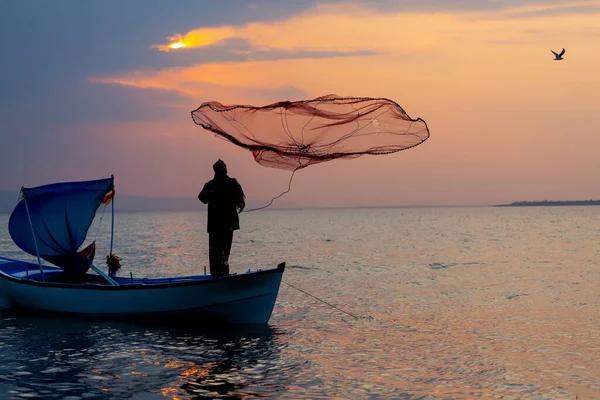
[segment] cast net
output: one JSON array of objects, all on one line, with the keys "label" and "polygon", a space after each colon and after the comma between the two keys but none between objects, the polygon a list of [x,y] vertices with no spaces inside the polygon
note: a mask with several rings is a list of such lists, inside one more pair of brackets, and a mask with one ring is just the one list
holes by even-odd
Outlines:
[{"label": "cast net", "polygon": [[204,103],[191,113],[195,123],[229,141],[252,152],[256,161],[263,166],[294,171],[315,164],[340,158],[345,159],[355,158],[366,154],[377,155],[389,154],[415,147],[429,138],[429,131],[426,122],[419,118],[413,119],[394,101],[383,98],[360,98],[329,95],[310,100],[296,101],[283,101],[263,106],[235,105],[224,105],[215,101]]}]

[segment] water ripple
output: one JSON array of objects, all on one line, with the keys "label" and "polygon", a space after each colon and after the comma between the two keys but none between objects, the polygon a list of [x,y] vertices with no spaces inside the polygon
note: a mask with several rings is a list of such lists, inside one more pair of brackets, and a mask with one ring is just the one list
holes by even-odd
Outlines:
[{"label": "water ripple", "polygon": [[[190,321],[180,326],[49,318],[0,313],[0,398],[190,399],[215,398],[455,399],[486,398],[511,399],[600,399],[600,328],[598,233],[600,207],[574,208],[496,208],[267,211],[242,215],[242,231],[236,232],[231,261],[233,273],[274,266],[285,260],[288,266],[283,280],[344,311],[340,311],[283,283],[270,324],[266,327],[225,329],[203,326],[201,321]],[[153,276],[201,273],[208,257],[205,213],[118,214],[115,252],[123,257],[123,275]],[[0,237],[1,254],[16,257],[19,253],[6,234]],[[98,229],[99,254],[104,254],[108,229]],[[0,215],[0,226],[5,226],[8,218]]]}]

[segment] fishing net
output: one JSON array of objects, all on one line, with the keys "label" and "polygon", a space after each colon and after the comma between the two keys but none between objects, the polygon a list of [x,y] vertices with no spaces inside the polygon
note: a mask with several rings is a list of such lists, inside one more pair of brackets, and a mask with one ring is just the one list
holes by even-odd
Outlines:
[{"label": "fishing net", "polygon": [[396,102],[383,98],[358,98],[329,95],[311,100],[295,101],[283,101],[264,106],[234,105],[227,106],[215,101],[204,103],[191,113],[195,123],[229,141],[252,152],[256,161],[263,166],[294,171],[315,164],[340,158],[345,159],[355,158],[366,154],[379,155],[393,153],[415,147],[429,138],[429,131],[425,121],[419,118],[413,120]]}]

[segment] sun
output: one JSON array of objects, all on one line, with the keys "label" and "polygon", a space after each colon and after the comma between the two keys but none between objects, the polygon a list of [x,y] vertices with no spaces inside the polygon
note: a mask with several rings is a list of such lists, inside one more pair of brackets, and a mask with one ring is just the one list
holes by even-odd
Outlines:
[{"label": "sun", "polygon": [[167,46],[171,49],[178,49],[182,48],[186,46],[186,44],[180,41],[178,42],[172,43]]}]

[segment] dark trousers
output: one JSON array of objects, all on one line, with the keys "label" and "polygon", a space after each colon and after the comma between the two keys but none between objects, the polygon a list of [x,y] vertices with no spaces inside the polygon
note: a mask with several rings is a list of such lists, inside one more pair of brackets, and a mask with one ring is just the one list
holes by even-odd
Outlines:
[{"label": "dark trousers", "polygon": [[209,232],[209,252],[210,272],[213,277],[223,276],[229,274],[229,266],[228,261],[232,244],[233,230],[226,229],[224,230],[218,230],[213,232]]}]

